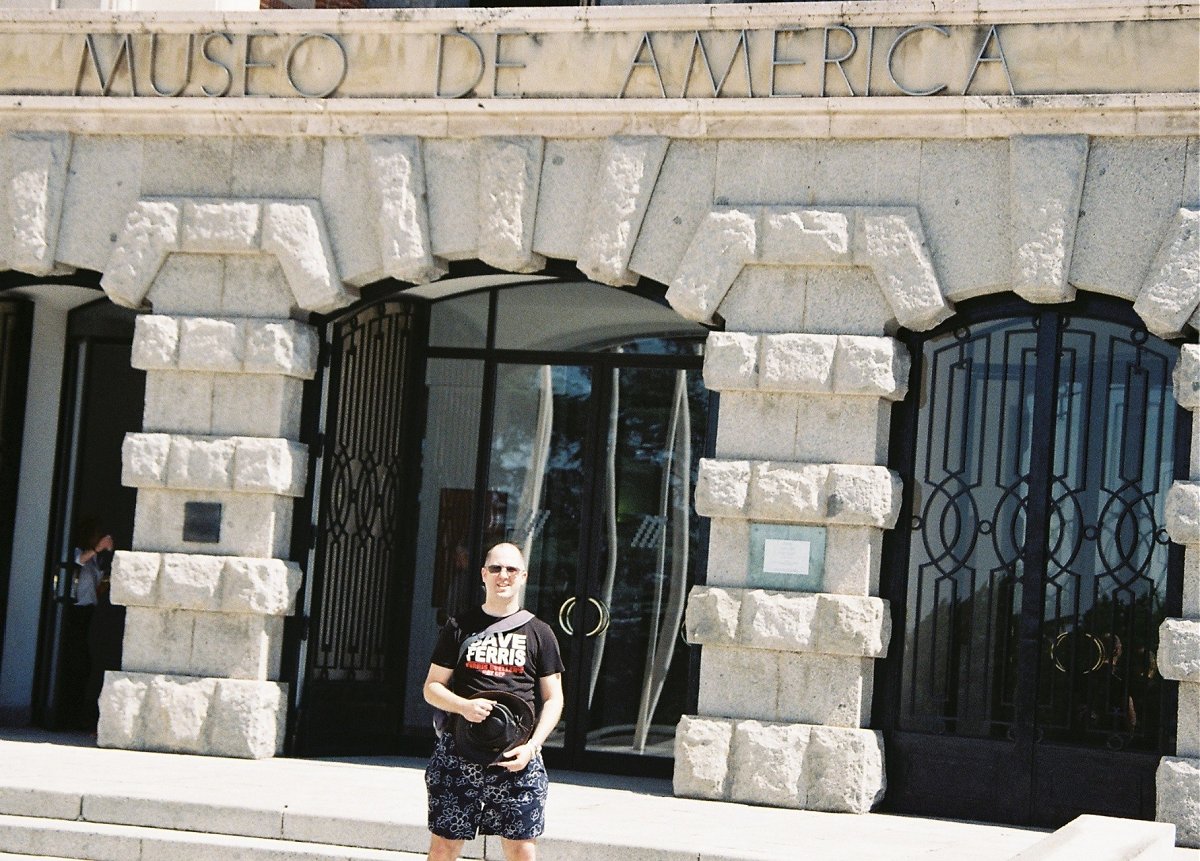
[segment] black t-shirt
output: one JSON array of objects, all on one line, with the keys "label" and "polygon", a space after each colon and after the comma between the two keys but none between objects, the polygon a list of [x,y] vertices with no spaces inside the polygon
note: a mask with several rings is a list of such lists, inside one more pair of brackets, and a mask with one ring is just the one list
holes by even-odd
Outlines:
[{"label": "black t-shirt", "polygon": [[498,690],[508,691],[521,697],[537,711],[540,706],[537,679],[565,671],[555,635],[547,624],[536,618],[512,630],[490,635],[473,644],[459,662],[458,657],[462,642],[472,635],[489,627],[501,618],[486,613],[480,608],[475,608],[458,617],[449,619],[441,630],[430,661],[435,665],[455,670],[449,687],[455,693],[466,698]]}]

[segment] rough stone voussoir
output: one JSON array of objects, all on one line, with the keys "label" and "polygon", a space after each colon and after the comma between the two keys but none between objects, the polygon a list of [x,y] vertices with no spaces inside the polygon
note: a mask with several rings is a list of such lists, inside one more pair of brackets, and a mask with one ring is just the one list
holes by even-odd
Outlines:
[{"label": "rough stone voussoir", "polygon": [[1182,348],[1173,373],[1175,396],[1179,405],[1195,412],[1200,406],[1200,344],[1185,344]]},{"label": "rough stone voussoir", "polygon": [[1173,337],[1179,335],[1200,304],[1200,211],[1186,208],[1179,210],[1170,226],[1134,303],[1134,308],[1151,332],[1162,337]]},{"label": "rough stone voussoir", "polygon": [[1175,481],[1168,492],[1165,504],[1165,522],[1167,531],[1172,541],[1179,544],[1190,545],[1200,544],[1200,482]]},{"label": "rough stone voussoir", "polygon": [[182,251],[208,253],[247,253],[259,250],[262,213],[262,205],[256,201],[191,199],[183,201],[182,226],[180,245]]},{"label": "rough stone voussoir", "polygon": [[1200,620],[1172,619],[1168,618],[1161,624],[1159,631],[1158,664],[1160,673],[1164,678],[1185,682],[1196,683],[1200,682]]},{"label": "rough stone voussoir", "polygon": [[866,525],[888,529],[893,528],[898,517],[902,486],[899,476],[884,466],[829,465],[826,492],[828,521],[832,523]]},{"label": "rough stone voussoir", "polygon": [[837,348],[833,372],[833,388],[838,394],[875,396],[893,400],[902,400],[907,392],[910,359],[906,347],[894,338],[866,336],[841,335],[836,338]]},{"label": "rough stone voussoir", "polygon": [[484,141],[480,162],[478,196],[480,225],[479,236],[479,256],[485,263],[507,271],[520,272],[537,272],[545,267],[545,257],[532,251],[538,192],[545,141],[539,136],[490,140]]},{"label": "rough stone voussoir", "polygon": [[727,800],[729,792],[729,763],[735,720],[683,715],[678,725],[675,737],[673,787],[675,796],[718,800]]},{"label": "rough stone voussoir", "polygon": [[708,334],[705,347],[703,373],[706,388],[716,391],[753,390],[758,386],[759,376],[758,356],[759,350],[759,339],[756,335],[739,332],[721,332],[715,331]]},{"label": "rough stone voussoir", "polygon": [[744,517],[750,488],[751,466],[750,461],[724,461],[707,458],[701,458],[695,492],[695,505],[698,515],[712,517]]},{"label": "rough stone voussoir", "polygon": [[834,371],[838,337],[833,335],[788,333],[763,335],[760,340],[759,388],[767,391],[809,393],[832,393],[834,386]]},{"label": "rough stone voussoir", "polygon": [[697,645],[712,643],[731,645],[737,642],[739,619],[741,608],[741,590],[703,586],[694,586],[688,597],[685,621],[686,638],[690,644]]},{"label": "rough stone voussoir", "polygon": [[821,265],[849,265],[852,260],[852,227],[851,210],[823,210],[768,207],[762,212],[761,227],[760,260],[774,264]]},{"label": "rough stone voussoir", "polygon": [[757,210],[730,209],[712,212],[702,220],[682,259],[666,295],[669,304],[684,317],[700,322],[709,322],[744,266],[755,258],[758,240]]},{"label": "rough stone voussoir", "polygon": [[442,277],[449,271],[445,262],[433,256],[431,248],[424,163],[419,138],[378,137],[365,140],[375,187],[380,199],[379,224],[380,251],[385,271],[392,277],[412,283],[426,283]]},{"label": "rough stone voussoir", "polygon": [[51,275],[54,271],[72,144],[71,136],[65,133],[21,133],[8,135],[7,146],[11,172],[7,190],[9,214],[11,223],[8,267],[36,275]]},{"label": "rough stone voussoir", "polygon": [[166,200],[141,200],[131,209],[119,234],[101,278],[101,285],[108,297],[117,304],[133,308],[141,307],[153,281],[169,254],[179,248],[181,208],[177,202]]},{"label": "rough stone voussoir", "polygon": [[863,207],[855,210],[854,249],[854,262],[871,268],[887,301],[900,325],[918,331],[929,330],[953,314],[953,307],[946,301],[928,250],[920,217],[914,208],[885,208]]},{"label": "rough stone voussoir", "polygon": [[1162,757],[1156,773],[1157,798],[1155,817],[1157,821],[1173,823],[1176,827],[1176,846],[1188,848],[1200,848],[1200,758]]},{"label": "rough stone voussoir", "polygon": [[262,250],[276,254],[298,308],[319,313],[325,313],[350,304],[355,298],[339,278],[319,202],[314,200],[272,201],[264,203],[262,235]]}]

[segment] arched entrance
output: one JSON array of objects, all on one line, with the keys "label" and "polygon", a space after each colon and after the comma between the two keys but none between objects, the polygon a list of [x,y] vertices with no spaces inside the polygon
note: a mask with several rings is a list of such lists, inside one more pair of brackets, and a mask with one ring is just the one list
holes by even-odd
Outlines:
[{"label": "arched entrance", "polygon": [[1012,298],[961,303],[957,317],[931,332],[906,337],[913,359],[911,391],[894,418],[892,464],[905,479],[905,502],[884,559],[885,593],[892,603],[895,630],[875,713],[887,744],[888,804],[892,810],[1057,827],[1083,812],[1152,819],[1158,759],[1174,750],[1175,685],[1158,676],[1155,660],[1159,624],[1178,612],[1182,593],[1182,549],[1169,544],[1163,525],[1163,502],[1172,480],[1186,470],[1190,415],[1175,404],[1170,375],[1179,349],[1147,333],[1127,304],[1090,296],[1064,306],[1037,306]]},{"label": "arched entrance", "polygon": [[297,749],[305,753],[346,748],[347,736],[357,736],[361,752],[421,751],[431,743],[430,714],[420,692],[437,626],[447,614],[480,601],[478,570],[483,548],[502,539],[525,547],[531,568],[525,603],[556,628],[567,664],[567,714],[546,748],[551,765],[669,774],[675,725],[695,692],[696,656],[679,635],[686,594],[698,575],[701,525],[690,503],[694,473],[709,441],[710,398],[701,381],[703,328],[681,318],[657,297],[581,281],[494,275],[413,288],[352,311],[332,323],[316,536],[306,663],[299,704]]}]

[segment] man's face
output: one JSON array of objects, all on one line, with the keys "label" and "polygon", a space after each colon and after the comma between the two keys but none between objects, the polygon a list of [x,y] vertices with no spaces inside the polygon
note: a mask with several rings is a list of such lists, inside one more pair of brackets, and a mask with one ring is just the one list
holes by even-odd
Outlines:
[{"label": "man's face", "polygon": [[504,599],[512,597],[522,586],[527,576],[524,560],[515,547],[502,545],[492,549],[486,557],[482,571],[482,577],[488,596]]}]

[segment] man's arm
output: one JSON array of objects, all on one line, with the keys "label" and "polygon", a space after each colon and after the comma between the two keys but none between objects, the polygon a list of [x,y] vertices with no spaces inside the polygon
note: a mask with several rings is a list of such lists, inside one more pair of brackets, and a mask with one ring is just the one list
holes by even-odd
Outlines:
[{"label": "man's arm", "polygon": [[537,724],[528,742],[505,752],[504,758],[496,764],[513,772],[521,771],[541,748],[559,721],[564,705],[561,673],[540,678],[539,684],[542,701],[542,710]]},{"label": "man's arm", "polygon": [[477,723],[485,719],[492,709],[493,704],[491,700],[477,698],[469,699],[457,695],[450,690],[449,684],[453,675],[453,669],[431,664],[423,689],[424,700],[431,705],[444,711],[461,715],[470,722]]}]

